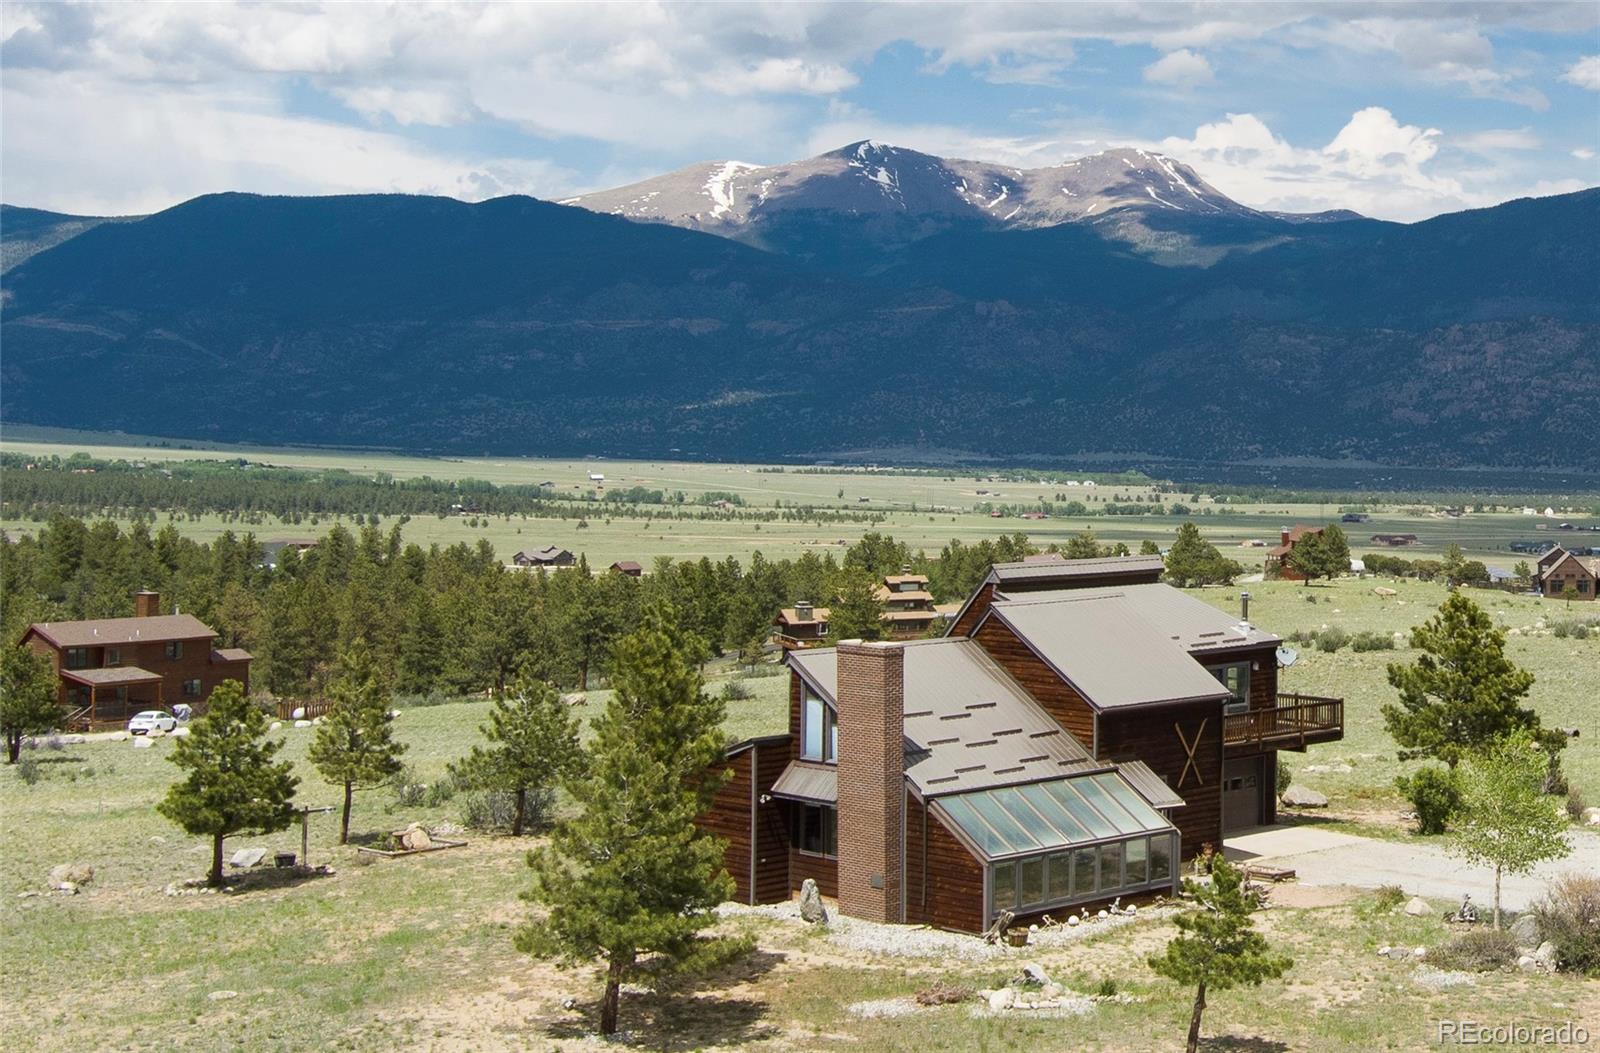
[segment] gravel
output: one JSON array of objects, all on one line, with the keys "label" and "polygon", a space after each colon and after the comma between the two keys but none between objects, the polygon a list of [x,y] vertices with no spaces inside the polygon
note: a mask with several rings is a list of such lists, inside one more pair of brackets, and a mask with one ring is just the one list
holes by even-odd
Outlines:
[{"label": "gravel", "polygon": [[1417,985],[1433,989],[1443,989],[1464,986],[1472,986],[1476,984],[1476,980],[1471,974],[1457,971],[1447,971],[1427,966],[1420,966],[1416,971],[1413,978]]},{"label": "gravel", "polygon": [[906,1016],[916,1012],[919,1008],[912,998],[899,997],[857,1002],[849,1005],[846,1010],[853,1016],[864,1019],[891,1018]]}]

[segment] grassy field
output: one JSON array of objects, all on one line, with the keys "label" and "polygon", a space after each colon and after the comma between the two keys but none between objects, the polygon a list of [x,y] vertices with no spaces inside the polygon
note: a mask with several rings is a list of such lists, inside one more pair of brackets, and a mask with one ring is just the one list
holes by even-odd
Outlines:
[{"label": "grassy field", "polygon": [[[475,478],[497,483],[553,483],[555,493],[580,497],[598,490],[589,473],[604,473],[606,487],[682,490],[691,500],[710,491],[738,494],[752,510],[799,504],[881,516],[879,523],[766,523],[714,518],[686,521],[590,515],[583,527],[576,518],[419,517],[406,525],[406,538],[425,545],[487,538],[504,559],[521,549],[553,544],[586,554],[593,565],[629,558],[649,565],[658,555],[683,559],[745,557],[758,549],[770,558],[794,557],[805,551],[838,551],[870,530],[884,531],[931,555],[955,537],[967,542],[1021,530],[1042,547],[1090,529],[1107,542],[1123,542],[1135,549],[1146,538],[1166,546],[1185,517],[1194,519],[1205,535],[1249,568],[1260,568],[1265,549],[1240,545],[1251,540],[1276,543],[1280,528],[1298,523],[1322,524],[1339,517],[1337,504],[1214,504],[1194,494],[1160,495],[1167,503],[1186,502],[1195,515],[1055,517],[1047,520],[992,517],[977,507],[986,503],[1022,505],[1064,497],[1089,503],[1157,497],[1153,488],[1122,485],[1068,488],[1059,483],[984,481],[971,473],[931,476],[839,469],[823,473],[771,470],[758,465],[576,460],[425,458],[373,452],[230,448],[213,450],[6,437],[0,451],[39,455],[86,453],[98,458],[146,461],[244,457],[276,465],[387,473],[396,477]],[[1506,548],[1514,539],[1596,539],[1559,531],[1553,522],[1506,511],[1450,518],[1423,504],[1397,503],[1374,506],[1370,522],[1347,526],[1353,553],[1369,550],[1372,534],[1413,533],[1420,544],[1395,552],[1408,558],[1438,557],[1450,543],[1460,544],[1469,556],[1508,570],[1521,558]],[[283,525],[270,516],[254,524],[215,514],[174,520],[184,532],[204,541],[226,530],[251,530],[263,541],[309,536],[327,529],[333,520]],[[36,529],[36,523],[0,518],[0,528],[15,533]],[[1572,495],[1572,504],[1593,506],[1593,495]],[[1569,521],[1586,526],[1592,517],[1573,515]]]},{"label": "grassy field", "polygon": [[[336,818],[314,818],[312,860],[333,864],[336,876],[231,894],[166,896],[164,886],[204,872],[208,849],[157,816],[152,808],[174,776],[167,739],[146,750],[104,740],[32,753],[45,776],[32,786],[0,770],[0,1046],[21,1050],[496,1050],[601,1048],[589,1030],[597,987],[589,970],[563,972],[515,953],[510,932],[526,912],[524,853],[535,841],[472,834],[467,848],[361,866],[352,849],[335,846]],[[626,996],[623,1023],[638,1048],[868,1049],[913,1051],[1078,1048],[1125,1053],[1180,1046],[1188,995],[1150,974],[1142,959],[1171,935],[1170,923],[1154,917],[1066,949],[1018,951],[991,962],[886,957],[844,947],[792,921],[738,915],[722,924],[754,934],[760,950],[702,992]],[[1433,1049],[1437,1020],[1465,1017],[1496,1023],[1583,1020],[1600,1032],[1600,983],[1522,973],[1484,974],[1456,987],[1436,987],[1412,966],[1376,957],[1380,944],[1433,945],[1445,936],[1439,922],[1374,911],[1366,896],[1285,885],[1261,922],[1299,963],[1282,983],[1216,995],[1206,1019],[1211,1048],[1254,1053]],[[1303,773],[1299,781],[1329,793],[1334,812],[1369,830],[1400,810],[1389,784],[1398,769],[1376,708],[1390,697],[1382,667],[1407,652],[1323,653],[1304,647],[1283,688],[1347,698],[1347,739],[1289,759],[1291,767],[1351,765],[1348,773]],[[1562,606],[1492,593],[1476,595],[1507,627],[1531,629],[1512,638],[1511,655],[1538,676],[1532,702],[1550,723],[1582,726],[1565,759],[1572,780],[1600,799],[1595,700],[1600,691],[1600,637],[1581,641],[1536,634],[1540,619],[1566,615]],[[910,995],[938,980],[982,987],[998,983],[1029,959],[1081,992],[1107,980],[1132,999],[1066,1019],[991,1018],[957,1005],[883,1020],[852,1013],[852,1003]],[[1429,615],[1444,594],[1438,586],[1394,582],[1398,597],[1378,598],[1369,579],[1309,588],[1274,582],[1253,586],[1252,621],[1280,632],[1339,624],[1350,630],[1402,631]],[[397,723],[412,768],[430,782],[474,743],[486,702],[404,709]],[[741,678],[752,697],[729,704],[728,732],[737,738],[781,728],[786,720],[786,678]],[[419,821],[457,820],[458,800],[430,808],[399,808],[387,789],[359,794],[353,827],[365,837]],[[311,732],[284,727],[285,756],[297,763],[305,803],[334,803],[336,795],[303,760]],[[97,879],[81,896],[37,895],[52,865],[91,863]],[[298,830],[238,842],[298,852]],[[1234,611],[1238,590],[1205,589],[1198,596]],[[597,714],[607,694],[596,690],[582,713]],[[710,688],[719,691],[732,670],[717,667]],[[1407,836],[1390,820],[1387,836]]]}]

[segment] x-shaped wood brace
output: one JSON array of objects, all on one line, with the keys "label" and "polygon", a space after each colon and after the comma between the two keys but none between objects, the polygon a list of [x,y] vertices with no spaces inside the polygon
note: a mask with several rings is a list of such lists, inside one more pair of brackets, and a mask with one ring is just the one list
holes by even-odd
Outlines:
[{"label": "x-shaped wood brace", "polygon": [[1183,729],[1178,723],[1174,722],[1174,729],[1186,751],[1186,761],[1179,780],[1177,788],[1181,789],[1189,772],[1192,768],[1197,780],[1197,784],[1203,785],[1203,779],[1199,770],[1195,757],[1196,750],[1203,734],[1206,723],[1209,718],[1202,718],[1192,741],[1185,737]]}]

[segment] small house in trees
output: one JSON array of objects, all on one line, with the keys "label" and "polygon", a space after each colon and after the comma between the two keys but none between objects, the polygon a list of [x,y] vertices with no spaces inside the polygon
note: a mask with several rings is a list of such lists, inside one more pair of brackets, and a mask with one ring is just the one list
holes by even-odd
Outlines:
[{"label": "small house in trees", "polygon": [[554,567],[571,566],[577,561],[570,551],[551,545],[539,549],[518,551],[513,558],[513,563],[520,567]]},{"label": "small house in trees", "polygon": [[1372,543],[1392,547],[1408,547],[1418,543],[1418,537],[1414,534],[1407,533],[1405,534],[1374,534],[1370,539]]},{"label": "small house in trees", "polygon": [[1125,558],[997,565],[941,638],[791,650],[788,731],[735,744],[723,760],[731,775],[700,824],[727,840],[725,863],[743,903],[789,899],[809,877],[851,917],[980,932],[1007,910],[1021,923],[1110,900],[1175,892],[1181,861],[1222,843],[1225,833],[1273,821],[1278,751],[1342,738],[1342,700],[1278,693],[1276,655],[1281,638],[1149,577],[1160,572],[1159,558]]},{"label": "small house in trees", "polygon": [[1299,525],[1290,528],[1283,528],[1280,532],[1280,543],[1268,550],[1265,560],[1265,571],[1267,576],[1294,581],[1305,580],[1303,575],[1297,572],[1291,563],[1290,556],[1296,544],[1309,535],[1321,536],[1324,528]]},{"label": "small house in trees", "polygon": [[1590,601],[1600,598],[1600,557],[1582,558],[1557,546],[1540,559],[1536,578],[1540,593],[1549,598],[1568,598]]},{"label": "small house in trees", "polygon": [[620,560],[610,565],[610,571],[631,577],[640,578],[643,574],[643,568],[640,563],[630,560]]},{"label": "small house in trees", "polygon": [[925,635],[933,624],[944,617],[934,604],[932,594],[928,591],[929,579],[923,575],[903,573],[886,576],[875,592],[876,599],[885,607],[882,617],[885,624],[886,636],[891,639],[912,639]]},{"label": "small house in trees", "polygon": [[68,727],[90,728],[120,724],[137,711],[186,703],[201,712],[212,691],[225,680],[237,680],[248,693],[252,654],[239,648],[216,648],[217,632],[189,614],[161,614],[159,594],[144,590],[134,595],[134,617],[32,623],[17,642],[49,657],[58,678],[57,699],[68,710]]},{"label": "small house in trees", "polygon": [[781,609],[774,621],[775,629],[772,639],[787,651],[820,646],[827,636],[830,612],[829,608],[816,608],[809,602],[797,601],[794,607]]}]

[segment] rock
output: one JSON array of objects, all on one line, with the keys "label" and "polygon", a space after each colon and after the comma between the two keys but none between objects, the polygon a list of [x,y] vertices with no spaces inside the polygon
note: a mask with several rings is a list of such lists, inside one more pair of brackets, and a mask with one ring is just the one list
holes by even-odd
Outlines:
[{"label": "rock", "polygon": [[827,925],[828,915],[822,900],[820,892],[814,879],[806,878],[803,882],[800,897],[800,911],[802,919],[810,923]]},{"label": "rock", "polygon": [[238,992],[230,990],[218,990],[210,992],[207,996],[209,1000],[215,1001],[230,1000],[238,997]]},{"label": "rock", "polygon": [[1100,909],[1096,915],[1097,920],[1103,920],[1110,916],[1106,909]]},{"label": "rock", "polygon": [[283,723],[280,721],[273,721],[269,726],[269,731],[274,731],[279,730],[283,727]]},{"label": "rock", "polygon": [[1583,824],[1587,826],[1600,826],[1600,807],[1588,807],[1583,810],[1582,814]]},{"label": "rock", "polygon": [[191,733],[191,729],[188,727],[177,727],[170,734],[174,737],[188,737]]},{"label": "rock", "polygon": [[1353,767],[1346,763],[1335,763],[1337,764],[1317,765],[1310,765],[1303,770],[1308,773],[1349,773],[1353,771]]},{"label": "rock", "polygon": [[160,728],[152,728],[146,732],[146,737],[152,739],[162,737],[164,737],[167,733]]},{"label": "rock", "polygon": [[402,847],[409,850],[420,850],[429,848],[433,846],[432,838],[426,829],[420,824],[414,823],[401,833],[399,839]]},{"label": "rock", "polygon": [[51,886],[56,890],[71,895],[76,895],[79,890],[77,883],[69,881],[62,881]]},{"label": "rock", "polygon": [[1425,946],[1417,946],[1412,949],[1411,954],[1413,958],[1420,959],[1424,958],[1426,956],[1427,950]]},{"label": "rock", "polygon": [[587,696],[583,693],[569,693],[560,696],[560,701],[564,704],[570,706],[583,706],[587,705]]},{"label": "rock", "polygon": [[152,748],[154,744],[152,740],[147,737],[135,737],[133,740],[133,747],[137,749],[145,749]]},{"label": "rock", "polygon": [[1081,924],[1080,919],[1077,915],[1068,916],[1067,923],[1068,927],[1076,927]]},{"label": "rock", "polygon": [[1404,906],[1404,913],[1409,916],[1420,917],[1430,916],[1433,912],[1432,908],[1427,901],[1419,897],[1414,897]]},{"label": "rock", "polygon": [[1377,954],[1382,957],[1388,957],[1392,948],[1388,945],[1382,945],[1377,949]]},{"label": "rock", "polygon": [[991,1011],[1003,1011],[1011,1008],[1015,1003],[1015,992],[1008,988],[992,992],[987,1000]]},{"label": "rock", "polygon": [[306,709],[303,707],[295,707],[291,713],[291,719],[297,722],[306,719]]},{"label": "rock", "polygon": [[1021,982],[1029,985],[1043,987],[1052,981],[1038,963],[1030,962],[1023,965],[1021,972]]},{"label": "rock", "polygon": [[1126,913],[1131,916],[1137,914],[1138,910],[1138,904],[1130,904],[1126,909]]},{"label": "rock", "polygon": [[129,736],[126,731],[118,731],[111,733],[109,737],[110,741],[118,741],[118,742],[126,740]]},{"label": "rock", "polygon": [[1539,967],[1552,971],[1556,970],[1558,963],[1558,954],[1554,943],[1548,940],[1541,943],[1532,956]]},{"label": "rock", "polygon": [[1507,930],[1515,941],[1517,947],[1529,949],[1537,948],[1541,943],[1537,921],[1531,913],[1523,913],[1516,918]]},{"label": "rock", "polygon": [[1378,586],[1373,589],[1374,594],[1383,597],[1390,597],[1398,595],[1397,590],[1388,587]]},{"label": "rock", "polygon": [[87,864],[69,863],[53,867],[48,876],[48,885],[53,889],[63,889],[63,885],[71,885],[74,892],[77,887],[93,883],[95,872],[93,867]]},{"label": "rock", "polygon": [[1052,1002],[1057,1000],[1061,997],[1063,990],[1060,986],[1054,983],[1046,983],[1040,991],[1040,998]]},{"label": "rock", "polygon": [[1321,793],[1299,786],[1291,786],[1282,796],[1280,800],[1286,807],[1303,808],[1322,808],[1328,806],[1328,798]]},{"label": "rock", "polygon": [[1516,962],[1519,969],[1530,970],[1537,968],[1537,963],[1533,957],[1529,955],[1521,955]]},{"label": "rock", "polygon": [[312,726],[312,722],[304,719],[295,719],[292,725],[296,728],[304,728]]},{"label": "rock", "polygon": [[259,847],[238,849],[230,858],[229,865],[238,868],[249,868],[258,865],[266,855],[267,849]]}]

